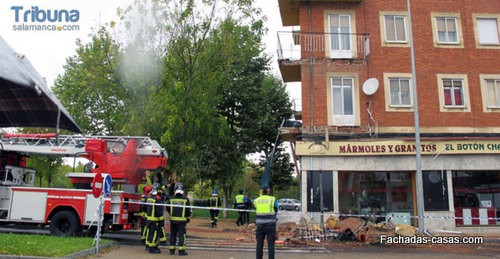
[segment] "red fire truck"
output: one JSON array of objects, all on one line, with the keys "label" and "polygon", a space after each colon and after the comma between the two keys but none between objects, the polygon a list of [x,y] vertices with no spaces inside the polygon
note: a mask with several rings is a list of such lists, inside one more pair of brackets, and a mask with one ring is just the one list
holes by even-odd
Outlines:
[{"label": "red fire truck", "polygon": [[[97,225],[99,199],[94,197],[91,185],[95,173],[108,174],[112,177],[113,189],[108,197],[104,199],[104,228],[122,229],[137,222],[140,196],[137,192],[137,185],[141,183],[146,171],[159,171],[166,167],[167,153],[156,141],[146,137],[57,135],[53,134],[5,134],[0,139],[0,223],[12,223],[49,225],[51,234],[58,236],[76,235]],[[71,172],[67,174],[75,188],[73,189],[34,187],[35,170],[26,167],[26,158],[31,154],[38,154],[85,158],[93,164],[86,172]]]}]

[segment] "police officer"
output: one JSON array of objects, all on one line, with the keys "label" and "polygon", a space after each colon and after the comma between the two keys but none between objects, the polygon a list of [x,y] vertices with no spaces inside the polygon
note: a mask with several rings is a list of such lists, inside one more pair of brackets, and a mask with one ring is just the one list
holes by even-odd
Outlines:
[{"label": "police officer", "polygon": [[262,186],[262,195],[254,200],[254,206],[256,210],[256,223],[257,227],[256,234],[257,243],[256,250],[256,259],[263,259],[263,253],[264,239],[267,237],[269,259],[274,259],[275,252],[276,230],[276,223],[277,219],[276,215],[278,211],[278,205],[275,197],[269,195],[270,190],[268,186]]},{"label": "police officer", "polygon": [[146,216],[148,223],[148,234],[146,242],[146,245],[150,253],[162,253],[158,247],[159,239],[161,228],[162,223],[164,220],[163,212],[164,208],[161,204],[163,203],[163,199],[161,195],[158,194],[158,186],[153,186],[150,196],[147,200],[148,204],[147,205]]},{"label": "police officer", "polygon": [[186,251],[185,241],[186,237],[186,224],[189,223],[191,214],[191,208],[185,206],[190,206],[189,200],[184,194],[184,189],[181,182],[177,182],[174,187],[174,195],[169,198],[168,204],[173,206],[169,206],[168,211],[170,215],[170,232],[169,251],[171,255],[175,254],[175,248],[177,239],[178,237],[178,244],[179,255],[182,256],[189,255]]},{"label": "police officer", "polygon": [[145,244],[147,236],[147,217],[146,219],[147,210],[146,212],[147,207],[145,203],[146,203],[152,188],[152,187],[148,185],[143,187],[143,194],[141,195],[140,204],[139,214],[141,217],[141,241],[144,245]]},{"label": "police officer", "polygon": [[[246,198],[243,194],[243,190],[239,190],[239,194],[235,197],[234,202],[234,208],[244,210],[245,208]],[[245,224],[244,220],[245,212],[241,211],[238,211],[239,216],[236,222],[236,223],[238,226],[243,225]]]},{"label": "police officer", "polygon": [[217,226],[219,211],[219,209],[218,209],[221,205],[221,201],[220,197],[219,197],[216,189],[213,189],[212,194],[212,195],[209,199],[209,206],[212,208],[218,208],[216,209],[210,209],[211,225],[211,227],[215,227]]}]

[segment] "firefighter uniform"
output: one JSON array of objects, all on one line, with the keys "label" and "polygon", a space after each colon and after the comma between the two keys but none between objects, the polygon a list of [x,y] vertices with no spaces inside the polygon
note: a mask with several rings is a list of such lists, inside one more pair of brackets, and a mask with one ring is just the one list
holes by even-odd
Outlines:
[{"label": "firefighter uniform", "polygon": [[[221,200],[219,196],[218,195],[217,190],[214,189],[212,193],[212,195],[209,199],[209,205],[211,208],[209,212],[210,212],[211,222],[211,227],[215,227],[217,226],[219,211],[220,205],[221,207]],[[218,209],[213,209],[213,208],[217,208]]]},{"label": "firefighter uniform", "polygon": [[152,188],[150,187],[152,186],[144,186],[143,189],[143,193],[141,196],[139,214],[141,218],[141,241],[144,245],[145,244],[147,237],[147,217],[146,219],[147,210],[146,212],[147,207],[145,203],[146,203]]},{"label": "firefighter uniform", "polygon": [[262,188],[263,190],[263,195],[254,200],[254,206],[256,209],[256,223],[257,227],[256,234],[257,243],[256,250],[256,259],[263,259],[263,253],[264,239],[267,237],[269,259],[274,259],[275,252],[276,230],[276,220],[277,222],[276,214],[278,210],[278,206],[275,197],[269,195],[269,188],[266,186]]},{"label": "firefighter uniform", "polygon": [[[159,223],[159,241],[162,245],[166,245],[167,240],[167,236],[165,230],[165,225],[164,227],[165,221],[163,220],[162,219]],[[160,186],[162,187],[158,187],[158,195],[160,198],[162,202],[162,204],[166,203],[167,198],[168,198],[164,192],[165,188],[165,186]],[[162,216],[163,214],[164,206],[163,208],[162,206]]]},{"label": "firefighter uniform", "polygon": [[161,226],[164,221],[163,211],[164,207],[162,206],[163,200],[162,196],[160,196],[154,187],[150,196],[147,200],[148,204],[147,205],[146,215],[148,226],[146,245],[150,253],[162,253],[158,247],[161,230]]},{"label": "firefighter uniform", "polygon": [[177,244],[180,256],[187,255],[186,248],[186,226],[188,222],[189,224],[191,213],[191,208],[185,206],[190,206],[189,199],[184,195],[184,191],[182,186],[180,183],[176,183],[174,195],[169,198],[168,204],[174,206],[169,206],[168,211],[170,215],[170,232],[169,251],[172,256],[175,252],[177,238],[178,242]]}]

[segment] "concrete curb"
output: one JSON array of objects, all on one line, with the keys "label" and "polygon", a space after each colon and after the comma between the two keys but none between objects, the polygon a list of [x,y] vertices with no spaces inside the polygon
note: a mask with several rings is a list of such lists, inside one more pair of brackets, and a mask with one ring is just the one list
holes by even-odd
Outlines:
[{"label": "concrete curb", "polygon": [[[76,259],[89,256],[91,255],[95,255],[97,251],[97,247],[93,247],[88,249],[76,252],[67,256],[66,256],[62,258],[69,259]],[[112,247],[118,245],[118,243],[114,241],[111,242],[104,245],[100,246],[100,250],[101,250]]]}]

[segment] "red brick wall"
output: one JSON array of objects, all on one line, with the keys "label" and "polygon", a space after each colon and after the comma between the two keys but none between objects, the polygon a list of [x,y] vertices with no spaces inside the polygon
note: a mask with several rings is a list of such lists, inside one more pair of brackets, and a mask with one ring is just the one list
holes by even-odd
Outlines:
[{"label": "red brick wall", "polygon": [[[474,34],[472,13],[487,13],[500,14],[500,1],[492,0],[465,0],[461,1],[451,0],[420,0],[412,2],[412,14],[420,120],[420,127],[500,127],[500,112],[492,113],[484,113],[480,88],[479,74],[500,74],[500,50],[477,49]],[[326,72],[359,72],[358,88],[369,77],[376,77],[380,83],[377,93],[371,97],[373,114],[380,127],[392,127],[399,126],[410,127],[414,125],[413,112],[385,112],[385,103],[383,73],[411,73],[410,47],[385,47],[381,45],[379,11],[407,11],[406,0],[365,0],[360,3],[313,3],[312,18],[313,32],[324,32],[324,9],[342,9],[355,10],[357,33],[366,32],[370,34],[371,51],[365,64],[326,64],[322,58],[316,59],[313,72],[314,94],[314,126],[327,126]],[[437,74],[467,74],[471,112],[440,112],[437,79]],[[435,48],[432,31],[431,12],[452,13],[459,13],[461,30],[463,34],[464,48]],[[308,61],[302,63],[302,97],[303,122],[306,126],[311,125],[310,106],[310,78]],[[368,98],[359,90],[359,109],[361,113],[361,126],[366,125],[369,119],[366,110]],[[308,3],[302,3],[300,11],[301,32],[308,32]]]}]

